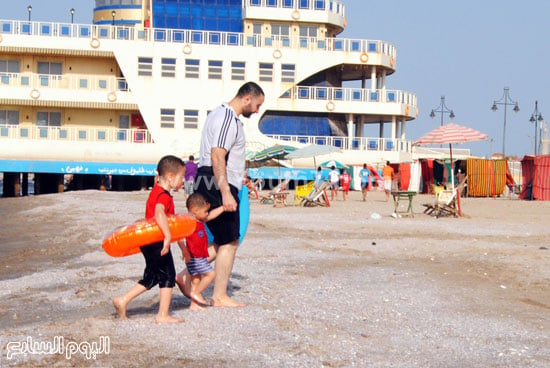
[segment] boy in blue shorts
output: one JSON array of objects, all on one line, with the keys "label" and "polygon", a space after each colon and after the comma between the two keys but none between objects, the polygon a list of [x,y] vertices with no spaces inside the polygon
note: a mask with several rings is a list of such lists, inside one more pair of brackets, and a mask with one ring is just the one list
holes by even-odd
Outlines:
[{"label": "boy in blue shorts", "polygon": [[189,213],[194,216],[197,221],[195,232],[191,235],[185,238],[185,242],[179,242],[183,257],[187,267],[187,271],[191,277],[191,287],[188,295],[191,300],[190,309],[195,310],[204,309],[203,305],[207,304],[206,300],[203,298],[202,293],[214,280],[215,276],[215,272],[208,260],[209,256],[208,245],[208,237],[204,223],[217,217],[224,212],[223,206],[218,207],[209,212],[211,206],[201,194],[195,192],[188,197],[186,204]]},{"label": "boy in blue shorts", "polygon": [[164,323],[183,322],[183,319],[178,319],[170,316],[169,311],[172,295],[172,289],[175,285],[175,267],[170,249],[171,237],[167,216],[175,213],[173,197],[169,192],[179,190],[182,186],[184,181],[185,167],[183,161],[178,157],[169,155],[162,158],[157,165],[158,179],[149,196],[146,205],[145,219],[154,218],[164,235],[164,241],[141,247],[140,249],[145,259],[146,265],[142,279],[124,295],[113,298],[112,302],[119,318],[127,318],[126,311],[128,303],[135,298],[158,284],[160,289],[159,309],[156,318],[156,323]]}]

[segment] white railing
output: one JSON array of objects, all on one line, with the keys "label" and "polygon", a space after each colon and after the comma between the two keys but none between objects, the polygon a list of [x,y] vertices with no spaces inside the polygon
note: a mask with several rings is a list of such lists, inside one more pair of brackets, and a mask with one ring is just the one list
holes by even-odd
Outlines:
[{"label": "white railing", "polygon": [[406,140],[394,138],[363,137],[357,138],[353,138],[338,136],[310,136],[288,135],[266,135],[277,140],[307,144],[327,145],[339,148],[343,150],[360,151],[376,151],[411,152],[412,148],[412,142]]},{"label": "white railing", "polygon": [[31,22],[16,20],[0,20],[0,34],[29,35],[62,38],[60,39],[76,38],[101,41],[102,39],[117,40],[135,40],[189,44],[261,47],[285,48],[319,50],[364,53],[377,53],[387,55],[395,59],[396,55],[396,48],[390,43],[378,40],[331,38],[303,37],[248,35],[238,32],[205,31],[195,30],[148,28],[142,29],[131,26],[90,25],[44,22]]},{"label": "white railing", "polygon": [[0,140],[5,139],[60,141],[83,142],[128,143],[134,143],[145,144],[152,143],[151,134],[145,129],[129,129],[107,128],[73,127],[52,127],[9,125],[0,125]]},{"label": "white railing", "polygon": [[247,7],[255,7],[278,8],[290,9],[311,10],[332,12],[341,15],[343,18],[345,15],[345,7],[344,2],[332,0],[310,0],[306,1],[300,0],[246,0],[244,6]]},{"label": "white railing", "polygon": [[371,102],[392,103],[407,104],[413,106],[417,106],[417,96],[409,92],[398,90],[375,89],[377,90],[356,88],[323,87],[297,86],[286,91],[280,98],[312,100],[343,101]]},{"label": "white railing", "polygon": [[129,91],[128,84],[124,78],[106,77],[99,77],[97,76],[68,74],[60,75],[25,73],[0,73],[0,87],[19,87],[42,88],[66,88],[76,90]]}]

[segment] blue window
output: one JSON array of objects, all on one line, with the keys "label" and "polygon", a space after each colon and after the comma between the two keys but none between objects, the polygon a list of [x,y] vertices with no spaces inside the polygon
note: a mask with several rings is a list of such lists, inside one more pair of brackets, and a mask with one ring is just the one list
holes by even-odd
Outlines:
[{"label": "blue window", "polygon": [[216,32],[213,32],[209,34],[209,43],[212,44],[220,44],[221,42],[221,34]]},{"label": "blue window", "polygon": [[79,130],[78,133],[78,138],[82,140],[85,140],[87,138],[87,134],[86,130]]},{"label": "blue window", "polygon": [[50,35],[51,31],[51,27],[48,25],[42,25],[41,28],[41,34],[44,35]]},{"label": "blue window", "polygon": [[294,6],[294,0],[283,0],[283,4],[282,2],[284,8],[293,8]]},{"label": "blue window", "polygon": [[266,3],[267,6],[270,7],[276,7],[277,5],[277,0],[267,0]]},{"label": "blue window", "polygon": [[360,51],[361,49],[361,45],[360,41],[352,41],[351,44],[351,51]]},{"label": "blue window", "polygon": [[30,83],[29,77],[25,76],[21,77],[21,85],[27,85],[27,87]]},{"label": "blue window", "polygon": [[378,101],[378,92],[371,92],[370,95],[370,100],[373,101]]},{"label": "blue window", "polygon": [[103,28],[99,30],[99,35],[101,38],[105,38],[109,37],[109,32],[107,28]]},{"label": "blue window", "polygon": [[63,25],[61,26],[61,30],[60,34],[63,36],[69,36],[71,34],[70,27],[68,26]]},{"label": "blue window", "polygon": [[66,139],[68,135],[67,134],[67,130],[65,129],[61,129],[60,131],[59,129],[58,135],[60,139]]},{"label": "blue window", "polygon": [[341,40],[335,40],[334,43],[334,49],[337,50],[341,51],[344,50],[344,42]]},{"label": "blue window", "polygon": [[299,8],[302,9],[308,9],[309,7],[309,0],[299,0]]},{"label": "blue window", "polygon": [[377,141],[373,140],[369,140],[368,143],[368,149],[371,150],[377,150]]},{"label": "blue window", "polygon": [[395,102],[396,98],[395,96],[395,92],[388,92],[387,97],[388,102]]},{"label": "blue window", "polygon": [[84,37],[88,37],[90,34],[90,28],[84,27],[82,28],[80,28],[80,36]]},{"label": "blue window", "polygon": [[261,4],[261,0],[250,0],[250,5],[253,6],[260,6]]},{"label": "blue window", "polygon": [[80,88],[84,88],[84,89],[88,88],[88,80],[86,79],[80,79],[79,82],[79,86]]},{"label": "blue window", "polygon": [[98,87],[101,89],[106,89],[107,87],[107,81],[105,80],[99,80],[98,83]]},{"label": "blue window", "polygon": [[22,28],[22,33],[26,33],[30,34],[31,33],[31,29],[30,24],[22,24],[21,30]]},{"label": "blue window", "polygon": [[155,29],[154,34],[154,40],[157,41],[165,41],[166,39],[166,31],[157,29]]},{"label": "blue window", "polygon": [[309,88],[301,87],[299,87],[298,93],[298,97],[302,99],[308,99],[309,97]]},{"label": "blue window", "polygon": [[227,35],[227,43],[230,45],[238,45],[239,43],[239,36],[240,35],[231,33]]},{"label": "blue window", "polygon": [[11,24],[7,23],[3,23],[5,24],[2,24],[2,32],[6,33],[10,33],[11,31]]},{"label": "blue window", "polygon": [[327,97],[327,88],[318,88],[317,91],[317,99],[326,99]]},{"label": "blue window", "polygon": [[386,150],[393,150],[394,145],[393,141],[386,141]]},{"label": "blue window", "polygon": [[0,130],[0,136],[2,136],[7,137],[8,135],[9,129],[6,127],[1,127]]},{"label": "blue window", "polygon": [[336,89],[334,92],[334,99],[337,100],[342,100],[343,98],[343,90],[341,89]]},{"label": "blue window", "polygon": [[325,0],[315,0],[315,9],[322,10],[326,9],[325,8]]},{"label": "blue window", "polygon": [[356,101],[360,101],[361,99],[361,91],[359,90],[353,90],[352,93],[352,100]]},{"label": "blue window", "polygon": [[191,37],[191,42],[194,43],[202,43],[203,35],[203,33],[201,32],[192,32]]},{"label": "blue window", "polygon": [[371,52],[377,52],[377,43],[373,42],[369,42],[368,45],[368,51]]},{"label": "blue window", "polygon": [[20,136],[24,138],[26,138],[30,135],[29,134],[28,128],[21,128],[20,131]]},{"label": "blue window", "polygon": [[184,42],[184,32],[178,31],[174,31],[172,34],[172,40],[175,42]]},{"label": "blue window", "polygon": [[106,138],[106,132],[104,131],[98,131],[97,134],[97,139],[100,140],[105,140]]}]

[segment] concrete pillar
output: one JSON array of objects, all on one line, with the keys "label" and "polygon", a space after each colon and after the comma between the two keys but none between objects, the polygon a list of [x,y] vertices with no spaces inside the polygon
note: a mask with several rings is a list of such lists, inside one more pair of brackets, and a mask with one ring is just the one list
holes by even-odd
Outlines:
[{"label": "concrete pillar", "polygon": [[354,122],[353,120],[354,116],[353,114],[349,114],[347,115],[348,123],[348,129],[347,127],[348,133],[348,149],[351,148],[351,141],[354,137],[355,130],[354,129]]},{"label": "concrete pillar", "polygon": [[379,126],[379,138],[383,138],[384,136],[384,122],[382,121],[380,121]]},{"label": "concrete pillar", "polygon": [[396,138],[397,136],[397,131],[398,129],[396,116],[392,116],[391,133],[391,138]]},{"label": "concrete pillar", "polygon": [[375,92],[377,85],[376,87],[377,81],[377,74],[376,67],[374,66],[372,67],[371,76],[371,91]]},{"label": "concrete pillar", "polygon": [[406,123],[405,119],[402,119],[401,124],[401,134],[400,138],[403,140],[405,140],[406,136]]}]

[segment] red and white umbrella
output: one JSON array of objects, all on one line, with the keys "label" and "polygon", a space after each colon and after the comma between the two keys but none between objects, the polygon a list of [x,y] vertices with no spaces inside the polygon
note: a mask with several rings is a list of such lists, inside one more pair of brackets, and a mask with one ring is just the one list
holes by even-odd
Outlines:
[{"label": "red and white umbrella", "polygon": [[414,145],[448,144],[449,144],[451,164],[451,170],[452,174],[451,176],[453,189],[454,191],[454,172],[452,156],[452,143],[461,143],[485,140],[488,139],[488,135],[471,128],[453,123],[448,123],[437,128],[426,134],[416,141]]}]

